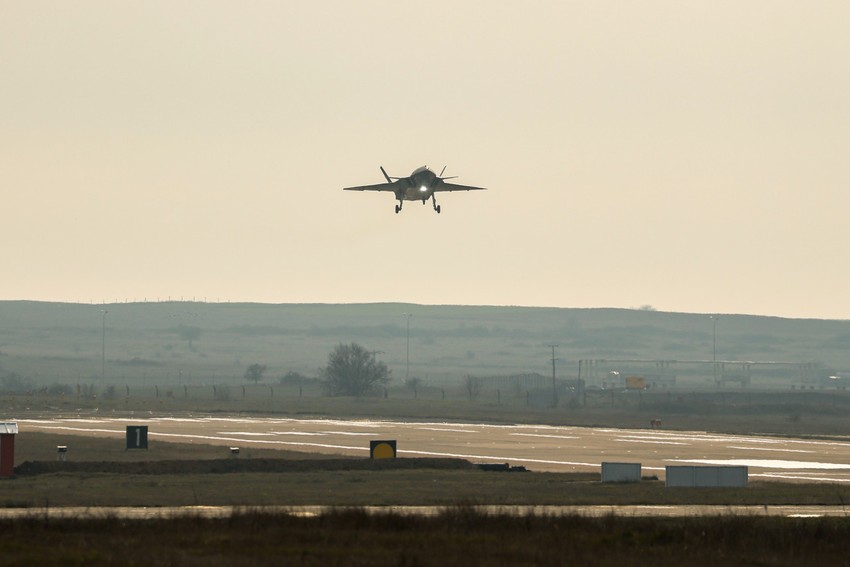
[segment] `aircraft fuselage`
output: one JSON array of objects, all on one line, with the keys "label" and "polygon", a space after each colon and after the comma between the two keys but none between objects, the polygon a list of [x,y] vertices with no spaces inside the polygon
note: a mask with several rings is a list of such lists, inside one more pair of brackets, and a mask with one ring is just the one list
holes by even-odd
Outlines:
[{"label": "aircraft fuselage", "polygon": [[395,193],[398,200],[417,201],[427,201],[433,195],[434,189],[441,181],[436,174],[425,166],[423,166],[414,171],[409,177],[400,179],[396,181],[399,186]]}]

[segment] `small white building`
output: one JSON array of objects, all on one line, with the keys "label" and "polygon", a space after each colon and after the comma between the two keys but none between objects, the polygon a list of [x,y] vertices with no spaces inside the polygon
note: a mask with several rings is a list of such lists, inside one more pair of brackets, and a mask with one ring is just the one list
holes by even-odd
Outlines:
[{"label": "small white building", "polygon": [[633,483],[640,482],[641,478],[641,463],[604,462],[602,464],[601,481],[604,483]]},{"label": "small white building", "polygon": [[748,466],[666,466],[666,487],[746,487],[748,483]]}]

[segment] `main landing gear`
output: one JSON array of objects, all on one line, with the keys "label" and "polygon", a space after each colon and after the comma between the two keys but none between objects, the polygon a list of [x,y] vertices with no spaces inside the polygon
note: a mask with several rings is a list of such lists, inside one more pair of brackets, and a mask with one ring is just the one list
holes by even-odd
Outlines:
[{"label": "main landing gear", "polygon": [[[441,211],[441,206],[437,204],[435,199],[432,194],[432,202],[434,211],[439,214]],[[403,205],[403,201],[399,199],[399,203],[395,207],[395,213],[398,214],[402,209]],[[423,200],[423,206],[427,201],[428,200]]]}]

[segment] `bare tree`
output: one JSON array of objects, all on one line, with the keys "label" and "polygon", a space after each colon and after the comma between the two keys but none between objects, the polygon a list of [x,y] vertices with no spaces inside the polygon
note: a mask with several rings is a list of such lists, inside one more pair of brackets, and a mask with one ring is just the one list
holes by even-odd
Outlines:
[{"label": "bare tree", "polygon": [[415,399],[418,399],[418,391],[421,386],[422,382],[421,378],[416,377],[412,377],[404,381],[406,386],[413,391]]},{"label": "bare tree", "polygon": [[190,350],[194,350],[193,341],[201,337],[202,333],[203,332],[201,328],[194,326],[185,326],[181,324],[177,328],[177,332],[181,338],[188,342],[188,347]]},{"label": "bare tree", "polygon": [[263,375],[267,368],[267,366],[256,363],[248,366],[245,373],[245,379],[257,383],[262,379]]},{"label": "bare tree", "polygon": [[331,396],[361,396],[373,392],[376,388],[389,382],[389,371],[385,363],[376,360],[375,354],[357,343],[345,344],[340,344],[329,354],[327,367],[322,370],[322,380],[327,393]]},{"label": "bare tree", "polygon": [[477,398],[480,393],[481,387],[481,382],[480,378],[471,375],[467,375],[465,381],[464,386],[470,401],[472,401]]}]

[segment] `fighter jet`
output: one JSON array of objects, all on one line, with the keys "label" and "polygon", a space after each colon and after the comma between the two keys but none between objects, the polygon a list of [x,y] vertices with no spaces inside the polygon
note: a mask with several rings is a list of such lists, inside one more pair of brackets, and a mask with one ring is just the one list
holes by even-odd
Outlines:
[{"label": "fighter jet", "polygon": [[448,183],[444,181],[457,177],[443,177],[446,167],[444,167],[439,176],[425,166],[418,168],[408,177],[392,177],[388,175],[382,166],[380,168],[387,182],[373,185],[358,186],[344,188],[344,190],[355,191],[384,191],[393,192],[399,202],[395,207],[395,213],[402,211],[403,201],[422,201],[423,206],[430,197],[434,210],[439,214],[442,208],[436,203],[435,192],[486,190],[485,188]]}]

